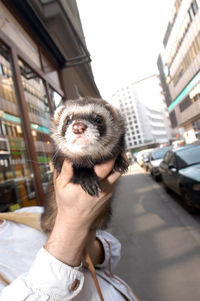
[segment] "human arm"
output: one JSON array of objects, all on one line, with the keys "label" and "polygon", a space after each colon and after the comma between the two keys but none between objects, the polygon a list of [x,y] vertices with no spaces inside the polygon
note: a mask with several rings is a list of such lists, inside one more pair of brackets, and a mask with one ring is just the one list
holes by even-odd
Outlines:
[{"label": "human arm", "polygon": [[[94,220],[101,210],[112,193],[114,183],[120,174],[115,173],[107,177],[106,181],[102,180],[101,185],[102,190],[100,194],[99,198],[93,198],[89,196],[77,185],[72,184],[68,182],[69,178],[70,166],[66,164],[60,175],[56,179],[55,184],[56,198],[58,206],[58,214],[54,228],[45,246],[45,249],[40,250],[37,257],[28,273],[20,277],[9,286],[3,290],[0,300],[11,300],[11,296],[15,296],[16,301],[21,301],[27,299],[40,301],[47,300],[68,300],[79,293],[82,287],[84,276],[81,267],[74,267],[80,264],[83,254],[83,250],[88,239],[88,233],[90,233],[90,227]],[[105,190],[105,184],[110,189]],[[75,283],[77,287],[73,288]],[[100,178],[103,173],[101,171]],[[100,260],[97,257],[97,262]]]}]

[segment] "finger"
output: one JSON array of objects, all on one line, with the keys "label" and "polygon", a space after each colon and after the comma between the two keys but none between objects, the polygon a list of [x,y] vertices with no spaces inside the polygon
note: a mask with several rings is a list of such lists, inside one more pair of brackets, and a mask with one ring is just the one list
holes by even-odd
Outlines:
[{"label": "finger", "polygon": [[107,161],[103,163],[95,165],[94,170],[99,179],[103,179],[107,177],[112,170],[114,166],[115,162],[115,160],[111,160]]},{"label": "finger", "polygon": [[112,173],[106,178],[101,181],[101,185],[100,185],[102,193],[106,193],[110,192],[113,193],[114,189],[114,185],[117,180],[118,180],[121,175],[121,173],[117,171],[116,171]]},{"label": "finger", "polygon": [[66,160],[64,160],[62,167],[61,172],[57,178],[56,180],[60,185],[64,186],[69,183],[69,182],[71,179],[73,175],[73,170],[72,163]]},{"label": "finger", "polygon": [[121,174],[120,172],[116,171],[112,173],[105,179],[109,184],[113,184],[120,178]]}]

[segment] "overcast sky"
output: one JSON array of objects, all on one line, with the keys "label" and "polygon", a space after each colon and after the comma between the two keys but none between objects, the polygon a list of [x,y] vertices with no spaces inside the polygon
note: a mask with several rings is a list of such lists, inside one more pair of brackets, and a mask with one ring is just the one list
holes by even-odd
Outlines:
[{"label": "overcast sky", "polygon": [[92,58],[92,68],[96,83],[103,98],[107,99],[119,88],[150,75],[157,73],[158,74],[156,62],[161,48],[163,38],[171,11],[174,0],[77,0],[79,11],[86,40],[87,46]]}]

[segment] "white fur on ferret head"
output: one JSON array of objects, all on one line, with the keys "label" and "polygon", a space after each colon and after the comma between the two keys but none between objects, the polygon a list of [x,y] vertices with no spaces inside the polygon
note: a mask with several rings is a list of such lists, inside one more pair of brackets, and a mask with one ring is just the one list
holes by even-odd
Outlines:
[{"label": "white fur on ferret head", "polygon": [[[91,157],[91,159],[99,159],[103,157],[107,156],[113,153],[113,149],[117,147],[122,134],[124,133],[124,125],[123,120],[117,109],[114,109],[111,105],[100,99],[96,99],[86,98],[86,100],[83,99],[79,100],[71,100],[66,102],[66,104],[56,109],[54,116],[53,128],[53,132],[52,136],[58,149],[64,154],[71,158],[84,157]],[[73,143],[74,139],[78,136],[73,133],[72,128],[73,123],[69,124],[63,136],[63,129],[65,125],[66,119],[67,116],[80,115],[89,115],[94,114],[102,116],[105,123],[105,127],[106,129],[105,134],[101,136],[96,126],[88,121],[83,120],[87,127],[86,131],[81,135],[88,143],[83,144]],[[77,119],[81,122],[81,117]]]}]

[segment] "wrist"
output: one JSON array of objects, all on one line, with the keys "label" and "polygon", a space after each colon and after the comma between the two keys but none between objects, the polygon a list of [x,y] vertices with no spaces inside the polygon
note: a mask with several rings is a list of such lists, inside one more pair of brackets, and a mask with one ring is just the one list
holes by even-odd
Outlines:
[{"label": "wrist", "polygon": [[63,227],[74,232],[78,231],[85,232],[89,232],[91,227],[92,222],[89,217],[88,219],[88,213],[87,215],[83,213],[76,212],[76,210],[72,210],[72,212],[71,212],[68,210],[58,210],[55,224],[61,227]]},{"label": "wrist", "polygon": [[44,247],[48,252],[59,260],[68,265],[73,266],[79,266],[81,262],[83,256],[83,252],[86,244],[88,233],[87,228],[68,224],[65,220],[57,218],[52,232],[49,237]]}]

